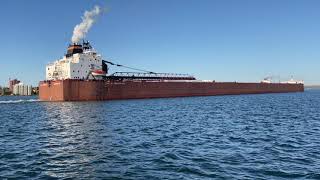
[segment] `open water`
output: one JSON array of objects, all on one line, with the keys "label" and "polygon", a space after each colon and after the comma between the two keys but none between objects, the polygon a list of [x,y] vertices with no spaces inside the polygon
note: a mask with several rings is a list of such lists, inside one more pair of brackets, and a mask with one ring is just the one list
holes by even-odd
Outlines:
[{"label": "open water", "polygon": [[158,179],[285,179],[289,178],[308,179],[320,179],[320,90],[308,90],[303,93],[223,96],[178,98],[110,101],[102,102],[61,102],[57,103],[36,101],[36,97],[0,97],[0,179]]}]

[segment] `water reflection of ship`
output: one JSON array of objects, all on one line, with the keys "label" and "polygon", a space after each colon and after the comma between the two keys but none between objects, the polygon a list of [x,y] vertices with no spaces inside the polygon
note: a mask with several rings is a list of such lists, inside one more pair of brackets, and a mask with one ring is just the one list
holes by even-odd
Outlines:
[{"label": "water reflection of ship", "polygon": [[[54,154],[55,159],[50,161],[50,166],[59,166],[63,164],[67,167],[72,167],[76,164],[87,164],[94,161],[101,155],[99,150],[112,146],[105,143],[110,143],[111,140],[104,135],[101,134],[101,128],[105,134],[112,134],[108,133],[109,125],[107,126],[105,122],[99,120],[96,116],[101,113],[102,109],[101,104],[97,103],[88,104],[69,102],[57,103],[42,103],[40,104],[44,111],[43,117],[41,123],[37,125],[39,126],[43,125],[45,135],[42,136],[42,140],[43,146],[49,147],[45,153]],[[65,157],[66,152],[72,152],[72,156]],[[91,116],[88,112],[92,112]],[[53,174],[56,172],[51,172]],[[46,170],[50,171],[50,169]]]}]

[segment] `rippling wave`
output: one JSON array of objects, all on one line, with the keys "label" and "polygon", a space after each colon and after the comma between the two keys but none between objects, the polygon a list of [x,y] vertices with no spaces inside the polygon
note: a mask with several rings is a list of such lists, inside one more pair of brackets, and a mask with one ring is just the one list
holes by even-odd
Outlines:
[{"label": "rippling wave", "polygon": [[320,179],[320,90],[301,93],[226,96],[155,99],[111,101],[99,102],[37,102],[36,98],[8,97],[0,97],[1,102],[11,100],[18,103],[0,103],[0,179],[215,179],[285,179],[289,178],[308,179]]}]

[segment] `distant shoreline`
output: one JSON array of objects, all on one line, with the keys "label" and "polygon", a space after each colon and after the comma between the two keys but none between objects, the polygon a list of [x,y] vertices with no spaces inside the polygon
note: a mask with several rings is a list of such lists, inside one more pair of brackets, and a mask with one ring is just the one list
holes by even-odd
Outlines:
[{"label": "distant shoreline", "polygon": [[320,89],[320,85],[306,85],[305,88],[316,89]]}]

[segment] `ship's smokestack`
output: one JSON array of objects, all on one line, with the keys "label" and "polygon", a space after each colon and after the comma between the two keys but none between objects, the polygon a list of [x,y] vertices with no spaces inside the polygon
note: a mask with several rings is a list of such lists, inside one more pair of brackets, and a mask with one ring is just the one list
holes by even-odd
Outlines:
[{"label": "ship's smokestack", "polygon": [[87,33],[94,23],[99,15],[100,15],[102,11],[100,7],[99,6],[95,6],[92,10],[88,11],[85,11],[85,12],[82,18],[82,22],[74,27],[72,39],[71,38],[72,43],[78,43],[83,39],[84,39]]},{"label": "ship's smokestack", "polygon": [[69,45],[67,52],[66,57],[70,57],[74,54],[81,53],[83,53],[83,46],[80,44],[71,44],[73,45]]}]

